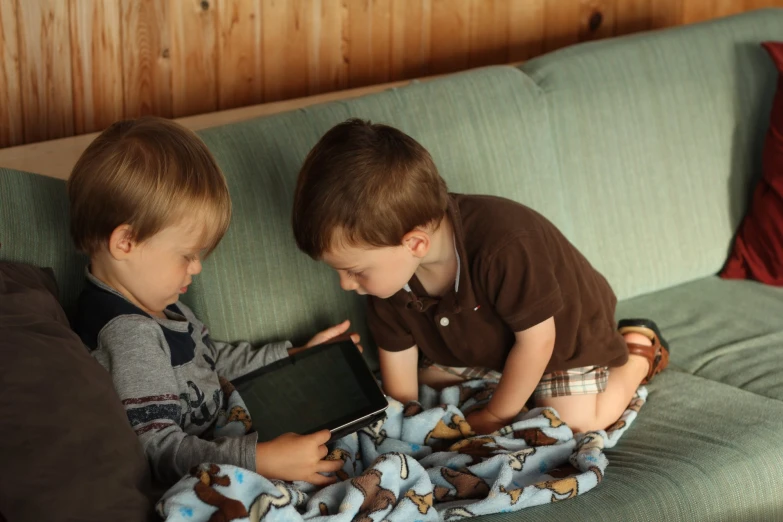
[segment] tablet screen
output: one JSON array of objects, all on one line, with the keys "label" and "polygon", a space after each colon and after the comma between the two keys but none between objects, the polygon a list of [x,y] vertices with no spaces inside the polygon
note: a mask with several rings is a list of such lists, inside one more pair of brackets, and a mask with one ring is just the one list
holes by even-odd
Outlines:
[{"label": "tablet screen", "polygon": [[282,360],[236,380],[234,384],[247,406],[260,441],[267,441],[287,432],[302,434],[311,433],[325,428],[334,429],[359,418],[376,412],[386,406],[387,402],[360,353],[350,341],[318,346]]}]

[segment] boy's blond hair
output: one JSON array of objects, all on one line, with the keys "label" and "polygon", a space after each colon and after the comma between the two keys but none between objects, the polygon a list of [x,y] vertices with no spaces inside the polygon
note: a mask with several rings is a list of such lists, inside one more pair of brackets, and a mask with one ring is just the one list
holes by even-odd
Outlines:
[{"label": "boy's blond hair", "polygon": [[105,246],[113,231],[121,225],[130,224],[133,242],[142,242],[169,226],[179,224],[190,217],[203,223],[203,244],[208,254],[216,247],[228,228],[231,212],[231,203],[225,179],[214,158],[205,145],[193,132],[170,120],[156,117],[145,117],[116,122],[98,136],[83,153],[73,169],[67,184],[70,206],[70,227],[73,240],[79,250],[89,255],[95,254]]},{"label": "boy's blond hair", "polygon": [[310,151],[300,171],[295,191],[292,220],[293,231],[298,247],[314,259],[319,259],[339,243],[354,246],[364,245],[377,247],[400,246],[405,234],[417,228],[439,223],[448,210],[448,189],[428,151],[414,139],[401,131],[390,126],[351,119],[330,129]]}]

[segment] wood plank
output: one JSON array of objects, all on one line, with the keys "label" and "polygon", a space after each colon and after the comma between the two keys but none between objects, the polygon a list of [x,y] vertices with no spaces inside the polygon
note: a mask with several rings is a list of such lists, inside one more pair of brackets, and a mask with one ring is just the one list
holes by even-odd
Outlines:
[{"label": "wood plank", "polygon": [[683,4],[684,0],[654,0],[651,2],[650,17],[650,28],[657,29],[677,26],[682,24],[683,16]]},{"label": "wood plank", "polygon": [[[581,15],[579,37],[580,42],[595,40],[614,36],[615,30],[615,0],[584,0],[581,4]],[[616,0],[620,3],[624,0]]]},{"label": "wood plank", "polygon": [[434,74],[441,74],[466,69],[468,65],[470,50],[470,26],[471,0],[432,0],[431,56],[430,69]]},{"label": "wood plank", "polygon": [[369,50],[371,58],[371,68],[369,81],[362,85],[369,85],[379,83],[386,83],[392,80],[391,73],[391,49],[392,37],[391,33],[392,19],[392,0],[372,0],[370,12],[370,33]]},{"label": "wood plank", "polygon": [[263,54],[262,43],[261,6],[260,0],[222,0],[216,3],[219,24],[218,39],[218,73],[217,80],[218,106],[220,110],[261,103],[263,99],[262,66]]},{"label": "wood plank", "polygon": [[744,9],[745,11],[770,7],[783,7],[783,0],[745,0],[744,5]]},{"label": "wood plank", "polygon": [[396,80],[412,78],[429,74],[429,68],[431,41],[432,0],[394,0],[392,5],[391,26],[390,31],[391,37],[390,66],[392,79]]},{"label": "wood plank", "polygon": [[6,147],[20,144],[24,142],[24,134],[21,87],[20,82],[20,68],[18,46],[17,21],[18,12],[16,1],[5,1],[0,3],[0,147]]},{"label": "wood plank", "polygon": [[172,76],[170,55],[169,4],[166,0],[122,0],[122,40],[124,83],[125,117],[129,118],[152,114],[164,117],[172,117]]},{"label": "wood plank", "polygon": [[123,117],[123,76],[120,33],[120,25],[121,15],[118,3],[101,0],[70,0],[70,42],[72,57],[74,127],[75,134],[80,134],[102,130]]},{"label": "wood plank", "polygon": [[263,79],[263,99],[267,102],[306,96],[308,91],[307,34],[310,26],[309,19],[313,12],[309,2],[301,0],[263,0],[261,12],[262,19]]},{"label": "wood plank", "polygon": [[477,67],[494,64],[508,63],[509,57],[509,24],[510,4],[505,0],[473,0],[470,7],[471,11],[469,27],[469,50],[468,67]]},{"label": "wood plank", "polygon": [[359,87],[371,83],[372,73],[372,0],[347,0],[348,14],[348,24],[347,28],[348,38],[347,54],[348,58],[348,82],[350,87]]},{"label": "wood plank", "polygon": [[523,61],[542,54],[544,48],[543,44],[545,31],[545,0],[511,0],[509,11],[509,50],[508,57],[510,62]]},{"label": "wood plank", "polygon": [[[99,133],[82,135],[0,149],[0,167],[36,173],[60,179],[67,179],[73,166],[80,155]],[[294,110],[312,105],[357,97],[407,85],[411,81],[400,81],[348,90],[327,93],[296,99],[256,105],[176,119],[180,124],[194,131],[211,127],[245,121],[251,119]],[[434,77],[419,79],[425,82]]]},{"label": "wood plank", "polygon": [[579,42],[581,21],[582,15],[580,2],[564,2],[561,0],[545,0],[545,7],[544,32],[544,52],[548,52],[568,46]]},{"label": "wood plank", "polygon": [[651,28],[651,3],[656,0],[617,0],[615,7],[615,35],[623,35],[648,30]]},{"label": "wood plank", "polygon": [[33,142],[73,135],[74,124],[68,3],[58,0],[18,1],[18,25],[20,72],[22,91],[22,104],[25,142]]},{"label": "wood plank", "polygon": [[178,117],[215,111],[218,106],[217,83],[217,10],[214,0],[178,0],[170,3],[171,37],[171,50],[170,54],[172,86],[172,112],[174,117]]},{"label": "wood plank", "polygon": [[[724,17],[740,13],[746,10],[745,1],[743,0],[714,0],[715,5],[714,8],[714,17]],[[778,6],[783,6],[783,0],[777,0]]]},{"label": "wood plank", "polygon": [[694,0],[683,0],[682,5],[682,23],[686,24],[699,22],[713,18],[715,15],[715,7],[716,1]]},{"label": "wood plank", "polygon": [[309,94],[315,94],[345,89],[348,85],[348,51],[349,47],[348,34],[349,12],[348,3],[340,0],[312,0],[312,6],[311,27],[308,40],[308,88]]}]

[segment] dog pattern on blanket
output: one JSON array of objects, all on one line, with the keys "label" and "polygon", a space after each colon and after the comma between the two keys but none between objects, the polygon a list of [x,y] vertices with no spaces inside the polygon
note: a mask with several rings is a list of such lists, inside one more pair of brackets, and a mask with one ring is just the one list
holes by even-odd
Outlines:
[{"label": "dog pattern on blanket", "polygon": [[391,399],[386,418],[330,445],[329,460],[341,460],[344,466],[335,474],[340,481],[320,490],[309,484],[269,480],[253,472],[233,466],[205,463],[195,468],[168,491],[157,504],[157,512],[167,521],[209,522],[232,521],[264,522],[318,520],[373,522],[388,521],[454,521],[485,514],[520,510],[531,506],[567,500],[588,492],[602,482],[608,461],[603,449],[613,447],[635,419],[646,399],[646,389],[642,387],[620,419],[608,430],[575,435],[551,407],[525,411],[511,424],[490,435],[475,436],[465,420],[466,413],[486,404],[496,387],[496,382],[475,380],[439,391],[421,387],[421,401],[403,405]]}]

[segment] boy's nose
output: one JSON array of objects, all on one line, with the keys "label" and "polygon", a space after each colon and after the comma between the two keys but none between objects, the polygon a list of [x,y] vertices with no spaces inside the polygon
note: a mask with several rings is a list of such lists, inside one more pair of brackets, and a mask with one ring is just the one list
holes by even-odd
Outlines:
[{"label": "boy's nose", "polygon": [[346,275],[341,273],[339,276],[340,278],[340,284],[341,288],[345,291],[352,291],[358,289],[358,283],[354,280],[350,278]]},{"label": "boy's nose", "polygon": [[199,274],[202,270],[202,265],[200,260],[196,260],[190,264],[189,268],[189,272],[191,275],[195,275]]}]

